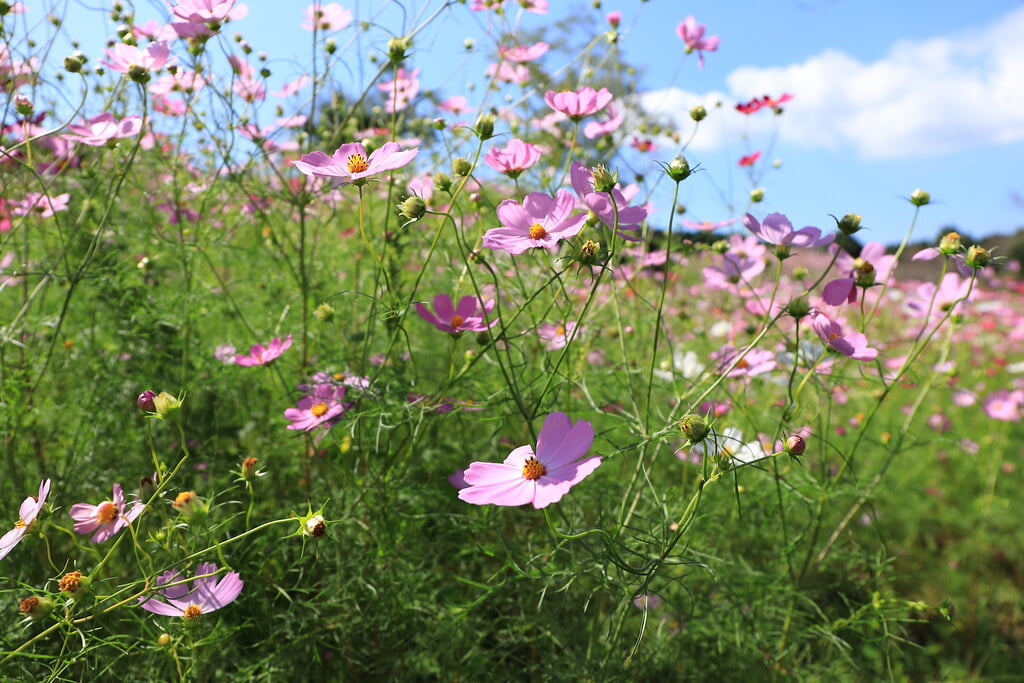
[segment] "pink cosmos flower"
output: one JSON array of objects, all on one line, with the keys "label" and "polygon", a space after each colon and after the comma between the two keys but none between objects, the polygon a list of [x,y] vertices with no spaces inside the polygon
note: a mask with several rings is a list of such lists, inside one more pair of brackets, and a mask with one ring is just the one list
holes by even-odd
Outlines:
[{"label": "pink cosmos flower", "polygon": [[716,266],[709,266],[703,269],[704,284],[708,287],[715,289],[731,289],[734,285],[749,284],[764,271],[767,249],[752,236],[745,238],[733,233],[729,239],[729,250],[721,256],[721,264]]},{"label": "pink cosmos flower", "polygon": [[564,114],[573,121],[578,121],[601,110],[609,104],[614,97],[606,88],[596,91],[592,88],[586,86],[575,92],[571,91],[554,92],[550,90],[545,93],[545,101],[551,108]]},{"label": "pink cosmos flower", "polygon": [[905,311],[916,317],[924,317],[930,313],[930,317],[934,319],[944,315],[955,306],[959,305],[971,298],[971,283],[969,279],[960,277],[958,274],[949,272],[944,275],[938,287],[932,282],[922,283],[908,298],[905,304]]},{"label": "pink cosmos flower", "polygon": [[515,179],[525,170],[531,167],[540,159],[542,151],[539,146],[524,142],[518,139],[511,139],[504,148],[492,147],[484,157],[484,161],[493,169]]},{"label": "pink cosmos flower", "polygon": [[693,230],[698,230],[706,232],[710,232],[718,228],[730,225],[737,220],[734,218],[729,219],[716,222],[710,221],[695,221],[687,219],[682,219],[683,226]]},{"label": "pink cosmos flower", "polygon": [[284,416],[293,423],[288,425],[286,429],[310,431],[322,426],[330,426],[353,406],[343,401],[346,391],[345,386],[337,386],[333,382],[315,385],[312,394],[299,399],[295,408],[285,409]]},{"label": "pink cosmos flower", "polygon": [[610,228],[617,227],[620,237],[632,241],[640,240],[635,234],[647,216],[647,209],[637,206],[631,207],[622,192],[617,188],[612,190],[610,198],[607,192],[597,192],[594,188],[593,173],[580,162],[573,162],[570,171],[571,183],[582,205],[591,212],[603,223]]},{"label": "pink cosmos flower", "polygon": [[173,16],[184,21],[195,23],[218,22],[233,18],[239,18],[238,12],[247,12],[246,5],[240,5],[235,8],[236,0],[178,0],[177,4],[171,7],[171,12]]},{"label": "pink cosmos flower", "polygon": [[738,103],[734,106],[736,110],[746,115],[752,114],[766,107],[774,109],[778,109],[781,104],[793,99],[793,94],[785,93],[777,98],[773,98],[767,95],[759,98],[754,98],[748,102]]},{"label": "pink cosmos flower", "polygon": [[[826,284],[822,291],[822,296],[826,303],[836,306],[846,303],[856,303],[858,294],[856,282],[857,271],[869,263],[875,274],[875,281],[883,283],[889,280],[896,265],[896,256],[887,255],[885,245],[877,242],[871,242],[863,245],[859,257],[854,257],[844,251],[840,252],[836,260],[836,270],[847,273],[846,277],[836,279]],[[831,254],[839,249],[838,244],[829,247]]]},{"label": "pink cosmos flower", "polygon": [[281,355],[292,345],[292,335],[288,335],[284,342],[278,337],[273,338],[266,347],[258,343],[251,346],[249,355],[239,354],[235,357],[235,364],[248,367],[253,366],[264,365],[272,361]]},{"label": "pink cosmos flower", "polygon": [[[752,349],[743,357],[729,373],[728,377],[750,377],[769,372],[777,366],[775,354],[767,350]],[[727,345],[711,354],[711,358],[718,368],[720,373],[725,371],[739,355],[743,350]]]},{"label": "pink cosmos flower", "polygon": [[576,235],[583,229],[586,214],[572,214],[576,204],[573,198],[566,190],[559,189],[554,198],[539,192],[528,194],[521,204],[511,199],[502,201],[495,212],[504,225],[487,231],[483,238],[483,246],[490,249],[500,249],[512,254],[520,254],[531,248],[556,249],[560,241]]},{"label": "pink cosmos flower", "polygon": [[608,134],[618,129],[622,124],[624,120],[624,116],[614,105],[609,105],[606,112],[608,118],[602,121],[590,121],[584,126],[583,135],[588,139],[594,139]]},{"label": "pink cosmos flower", "polygon": [[430,312],[423,303],[416,303],[415,307],[418,313],[423,319],[432,324],[439,330],[453,334],[458,334],[464,331],[478,332],[488,329],[497,323],[497,319],[487,322],[486,315],[493,307],[493,301],[487,302],[478,313],[479,300],[474,296],[465,296],[460,299],[458,305],[453,307],[452,298],[446,294],[439,294],[433,298],[434,313]]},{"label": "pink cosmos flower", "polygon": [[325,153],[318,151],[303,156],[292,164],[300,171],[308,176],[333,178],[332,185],[336,186],[346,183],[360,185],[365,183],[367,177],[380,173],[397,169],[409,164],[418,153],[419,149],[401,150],[397,142],[388,142],[368,156],[362,143],[344,143],[329,157]]},{"label": "pink cosmos flower", "polygon": [[316,2],[306,9],[306,22],[301,25],[304,30],[335,31],[341,30],[350,24],[353,18],[353,13],[338,3],[329,3],[325,5]]},{"label": "pink cosmos flower", "polygon": [[1024,404],[1024,391],[1018,389],[1011,391],[1001,389],[985,397],[983,404],[983,409],[988,416],[993,419],[1012,422],[1020,422],[1022,415],[1021,409]]},{"label": "pink cosmos flower", "polygon": [[118,43],[104,51],[110,61],[102,60],[102,64],[118,72],[127,74],[133,66],[141,67],[150,71],[160,69],[173,59],[170,53],[169,43],[161,41],[152,43],[143,50],[136,46]]},{"label": "pink cosmos flower", "polygon": [[548,43],[542,42],[538,42],[528,46],[518,46],[507,48],[499,45],[499,55],[506,60],[513,62],[526,62],[536,60],[548,51],[549,47]]},{"label": "pink cosmos flower", "polygon": [[206,79],[197,72],[183,69],[178,69],[175,73],[162,75],[148,86],[149,92],[154,95],[167,95],[173,92],[194,93],[203,89],[207,83]]},{"label": "pink cosmos flower", "polygon": [[622,15],[620,11],[611,11],[606,16],[606,20],[612,28],[617,28],[621,24]]},{"label": "pink cosmos flower", "polygon": [[814,311],[811,316],[811,324],[812,328],[826,345],[841,354],[860,361],[871,361],[877,357],[878,350],[869,346],[866,336],[862,333],[857,332],[845,334],[841,325],[837,322],[832,320],[822,313]]},{"label": "pink cosmos flower", "polygon": [[91,540],[95,543],[102,543],[132,522],[141,514],[146,505],[137,499],[133,501],[130,508],[126,511],[124,497],[121,485],[116,482],[113,486],[113,500],[94,505],[83,503],[73,504],[69,510],[69,515],[76,522],[73,527],[75,532],[82,534],[94,532]]},{"label": "pink cosmos flower", "polygon": [[41,193],[29,192],[24,197],[21,202],[14,206],[12,213],[17,216],[26,216],[30,214],[35,214],[43,218],[53,217],[58,212],[67,210],[70,197],[70,193],[63,193],[52,197]]},{"label": "pink cosmos flower", "polygon": [[473,109],[468,106],[468,99],[464,96],[458,95],[454,95],[442,101],[438,104],[438,108],[444,111],[457,115],[469,112]]},{"label": "pink cosmos flower", "polygon": [[542,323],[537,328],[536,332],[541,341],[545,344],[545,350],[552,351],[558,350],[563,348],[569,343],[579,337],[586,332],[586,327],[579,327],[576,321],[570,321],[563,324]]},{"label": "pink cosmos flower", "polygon": [[498,82],[511,83],[521,85],[526,84],[532,77],[529,70],[526,66],[506,61],[489,64],[485,74],[490,78]]},{"label": "pink cosmos flower", "polygon": [[763,223],[759,223],[755,217],[748,213],[742,219],[742,224],[752,233],[767,243],[780,246],[811,247],[821,247],[832,243],[835,235],[830,233],[822,238],[820,229],[810,226],[795,230],[787,217],[780,213],[772,213],[766,216]]},{"label": "pink cosmos flower", "polygon": [[704,37],[706,26],[697,23],[692,14],[677,26],[676,33],[686,46],[685,50],[687,54],[697,51],[699,58],[699,65],[702,69],[704,65],[703,51],[716,51],[719,44],[719,36]]},{"label": "pink cosmos flower", "polygon": [[272,93],[274,97],[284,98],[289,97],[298,93],[309,84],[313,80],[308,76],[304,74],[294,80],[285,84],[280,91],[276,91]]},{"label": "pink cosmos flower", "polygon": [[137,115],[126,116],[119,122],[111,113],[102,113],[90,119],[86,120],[80,124],[73,124],[68,126],[65,138],[83,144],[91,146],[102,146],[112,139],[138,136],[142,128],[142,118]]},{"label": "pink cosmos flower", "polygon": [[419,93],[420,85],[418,78],[420,70],[415,68],[410,74],[403,68],[398,68],[394,80],[378,84],[377,88],[389,97],[384,106],[386,112],[393,113],[405,109],[411,101]]},{"label": "pink cosmos flower", "polygon": [[463,479],[468,486],[459,490],[458,495],[461,500],[476,505],[491,504],[505,506],[532,504],[535,509],[540,509],[559,501],[570,489],[592,473],[601,463],[600,455],[582,459],[593,443],[594,429],[588,421],[580,420],[573,424],[565,413],[557,412],[547,416],[538,438],[536,453],[529,444],[513,450],[502,463],[473,462],[463,473]]},{"label": "pink cosmos flower", "polygon": [[51,483],[49,478],[40,483],[37,496],[27,496],[19,507],[19,515],[13,529],[6,532],[0,539],[0,560],[6,557],[14,547],[19,544],[42,509],[49,491]]},{"label": "pink cosmos flower", "polygon": [[139,597],[140,607],[150,612],[165,616],[179,616],[188,619],[194,619],[205,613],[214,611],[234,601],[240,594],[244,584],[238,572],[229,572],[219,579],[215,578],[219,568],[213,563],[199,563],[196,567],[191,581],[186,581],[177,570],[164,572],[156,581],[160,596]]}]

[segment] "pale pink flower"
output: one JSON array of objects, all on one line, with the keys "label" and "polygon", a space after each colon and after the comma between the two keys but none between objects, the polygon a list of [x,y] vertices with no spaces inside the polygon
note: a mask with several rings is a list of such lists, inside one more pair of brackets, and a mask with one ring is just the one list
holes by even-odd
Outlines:
[{"label": "pale pink flower", "polygon": [[303,156],[292,164],[301,172],[309,176],[333,178],[332,185],[337,186],[344,183],[363,184],[369,176],[403,167],[412,161],[419,149],[401,150],[397,142],[388,142],[368,156],[362,143],[344,143],[330,156],[318,151]]},{"label": "pale pink flower", "polygon": [[481,307],[478,299],[474,296],[465,296],[460,299],[458,305],[454,307],[451,297],[446,294],[439,294],[433,298],[433,313],[422,303],[415,303],[416,311],[423,319],[432,324],[439,330],[453,334],[459,334],[465,331],[477,332],[486,330],[497,323],[497,319],[487,322],[486,317],[493,307],[493,301],[489,301]]},{"label": "pale pink flower", "polygon": [[196,619],[201,615],[221,608],[235,600],[241,593],[244,583],[237,572],[229,572],[219,579],[215,579],[219,568],[215,563],[199,563],[195,569],[191,581],[186,581],[179,571],[166,571],[156,579],[158,596],[143,596],[139,598],[140,607],[150,612],[164,616],[177,616],[189,619]]},{"label": "pale pink flower", "polygon": [[488,66],[486,73],[488,77],[496,81],[521,85],[530,81],[531,77],[530,71],[526,66],[506,61],[502,61],[497,63],[493,63]]},{"label": "pale pink flower", "polygon": [[692,230],[699,230],[705,232],[711,232],[721,227],[725,227],[733,223],[738,219],[734,218],[715,222],[711,221],[695,221],[688,219],[682,219],[682,224],[686,227]]},{"label": "pale pink flower", "polygon": [[[728,374],[729,377],[750,377],[769,372],[777,367],[777,362],[775,356],[771,351],[756,349],[750,349]],[[737,349],[730,345],[726,345],[711,354],[711,358],[715,363],[720,373],[724,372],[742,352],[742,349]]]},{"label": "pale pink flower", "polygon": [[574,341],[586,332],[586,327],[579,327],[576,321],[570,321],[563,324],[542,323],[537,328],[536,332],[544,346],[545,350],[552,351],[563,349],[569,343]]},{"label": "pale pink flower", "polygon": [[135,137],[142,131],[142,118],[137,115],[126,116],[119,122],[111,113],[102,113],[90,119],[85,120],[80,124],[72,124],[68,126],[64,138],[83,144],[91,146],[102,146],[114,139],[118,138]]},{"label": "pale pink flower", "polygon": [[94,532],[91,540],[95,543],[102,543],[132,522],[141,514],[146,505],[137,499],[133,501],[129,509],[126,509],[122,487],[117,482],[113,486],[113,500],[94,505],[83,503],[73,504],[69,510],[69,515],[76,522],[73,526],[75,532],[82,534]]},{"label": "pale pink flower", "polygon": [[461,477],[468,486],[459,490],[458,495],[461,500],[476,505],[491,504],[505,506],[532,504],[535,509],[540,509],[558,501],[574,486],[591,474],[601,463],[601,456],[584,457],[593,443],[594,429],[588,421],[580,420],[573,424],[565,413],[555,412],[547,417],[538,437],[536,452],[529,444],[513,450],[502,463],[472,462]]},{"label": "pale pink flower", "polygon": [[208,36],[219,30],[222,24],[228,21],[244,18],[248,13],[248,7],[243,4],[236,4],[236,0],[178,0],[177,4],[171,7],[173,18],[179,20],[172,24],[179,36],[184,38]]},{"label": "pale pink flower", "polygon": [[583,135],[588,139],[594,139],[608,134],[620,128],[624,120],[624,116],[614,105],[609,105],[606,111],[607,118],[602,121],[591,121],[586,124],[583,129]]},{"label": "pale pink flower", "polygon": [[971,298],[971,280],[950,272],[944,275],[939,285],[931,282],[921,283],[907,299],[905,305],[905,311],[916,317],[924,317],[930,313],[932,319],[943,316],[956,306]]},{"label": "pale pink flower", "polygon": [[29,496],[24,499],[19,508],[18,518],[13,528],[0,537],[0,561],[4,558],[19,544],[42,509],[50,489],[51,479],[46,479],[40,483],[37,497]]},{"label": "pale pink flower", "polygon": [[17,216],[26,216],[30,214],[35,214],[43,218],[53,217],[56,213],[67,210],[70,197],[70,193],[64,193],[52,196],[29,191],[19,203],[14,205],[12,213]]},{"label": "pale pink flower", "polygon": [[179,69],[173,74],[164,74],[148,85],[148,90],[152,95],[167,95],[173,92],[192,93],[200,91],[207,83],[206,79],[197,72],[183,69]]},{"label": "pale pink flower", "polygon": [[841,325],[824,314],[816,311],[811,314],[811,324],[812,328],[826,345],[841,354],[860,361],[871,361],[877,357],[878,350],[868,346],[866,335],[858,332],[845,334]]},{"label": "pale pink flower", "polygon": [[524,62],[533,61],[537,59],[547,52],[549,48],[549,44],[544,42],[538,42],[532,45],[509,47],[500,46],[498,52],[506,60],[513,62]]},{"label": "pale pink flower", "polygon": [[294,80],[285,84],[280,91],[272,92],[273,96],[281,98],[285,98],[296,94],[313,81],[308,75],[303,74]]},{"label": "pale pink flower", "polygon": [[609,104],[614,97],[605,87],[596,92],[593,88],[586,86],[576,91],[567,91],[557,92],[549,90],[545,95],[545,101],[551,108],[564,114],[573,121],[578,121],[601,110]]},{"label": "pale pink flower", "polygon": [[742,224],[752,233],[764,241],[777,246],[806,247],[822,247],[832,243],[835,235],[832,233],[822,236],[821,230],[812,226],[805,226],[799,230],[795,230],[787,217],[780,213],[772,213],[765,217],[763,223],[759,223],[755,217],[748,213],[742,219]]},{"label": "pale pink flower", "polygon": [[410,74],[403,68],[398,68],[393,80],[378,84],[376,88],[386,94],[388,99],[385,103],[385,111],[389,113],[400,111],[406,108],[419,92],[420,84],[418,78],[420,70],[415,68]]},{"label": "pale pink flower", "polygon": [[472,110],[468,105],[468,99],[464,96],[457,95],[446,98],[437,105],[439,109],[456,115],[460,115],[468,112]]},{"label": "pale pink flower", "polygon": [[691,15],[677,26],[676,33],[686,46],[685,50],[687,54],[697,50],[699,58],[699,64],[702,69],[704,62],[703,51],[715,51],[719,46],[719,36],[704,37],[706,27],[696,22],[695,18]]},{"label": "pale pink flower", "polygon": [[349,25],[353,18],[353,12],[334,2],[324,5],[316,2],[306,9],[306,22],[301,25],[304,30],[315,30],[332,32],[343,29]]},{"label": "pale pink flower", "polygon": [[993,419],[1012,422],[1020,422],[1022,415],[1021,409],[1024,404],[1024,391],[1018,389],[1011,391],[1003,388],[985,397],[983,404],[983,409],[987,416]]},{"label": "pale pink flower", "polygon": [[539,192],[528,194],[521,204],[511,199],[502,201],[495,212],[502,223],[501,227],[488,230],[483,237],[483,246],[490,249],[500,249],[512,254],[520,254],[532,248],[556,249],[560,241],[576,235],[582,230],[586,219],[586,214],[572,214],[576,203],[568,192],[560,189],[554,198]]},{"label": "pale pink flower", "polygon": [[324,383],[315,385],[311,394],[299,399],[294,408],[285,409],[284,416],[291,422],[286,429],[299,430],[309,432],[322,426],[329,426],[351,408],[352,404],[343,401],[346,391],[345,386],[338,386],[333,383]]},{"label": "pale pink flower", "polygon": [[153,42],[143,50],[136,46],[118,43],[104,51],[110,61],[101,60],[102,64],[118,72],[127,74],[133,66],[140,67],[150,71],[160,69],[168,63],[173,60],[168,42]]},{"label": "pale pink flower", "polygon": [[518,177],[522,172],[535,164],[541,158],[542,150],[539,146],[524,142],[518,139],[511,139],[504,148],[492,147],[485,156],[484,160],[492,169],[505,174],[514,179]]},{"label": "pale pink flower", "polygon": [[615,228],[620,236],[627,240],[636,241],[640,239],[635,233],[639,231],[640,225],[647,217],[647,209],[637,206],[630,206],[622,191],[616,188],[610,194],[606,192],[597,192],[594,188],[593,172],[580,162],[573,162],[570,169],[570,178],[572,186],[578,197],[582,206],[591,212],[603,223],[610,228]]},{"label": "pale pink flower", "polygon": [[288,335],[284,341],[277,337],[273,338],[266,347],[258,343],[251,346],[250,351],[248,355],[240,354],[235,357],[235,364],[248,367],[253,366],[264,365],[272,361],[277,358],[292,345],[292,335]]},{"label": "pale pink flower", "polygon": [[721,256],[720,265],[714,265],[703,268],[704,285],[714,289],[731,289],[740,284],[750,285],[754,279],[764,271],[767,250],[754,236],[744,237],[734,234],[729,236],[729,250]]}]

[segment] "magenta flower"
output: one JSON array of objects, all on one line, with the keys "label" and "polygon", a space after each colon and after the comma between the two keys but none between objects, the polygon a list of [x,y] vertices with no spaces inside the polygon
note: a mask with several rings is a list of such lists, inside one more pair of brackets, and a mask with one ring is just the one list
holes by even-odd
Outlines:
[{"label": "magenta flower", "polygon": [[545,102],[553,109],[564,114],[573,121],[578,121],[601,110],[611,102],[613,96],[606,88],[596,91],[592,88],[586,86],[575,92],[571,91],[554,92],[550,90],[545,93]]},{"label": "magenta flower", "polygon": [[1020,422],[1022,414],[1021,410],[1024,405],[1024,390],[1017,389],[1013,391],[1001,389],[985,397],[983,404],[983,409],[987,416],[993,419],[1012,422]]},{"label": "magenta flower", "polygon": [[687,54],[697,51],[699,58],[699,65],[702,69],[704,65],[703,51],[716,51],[719,44],[719,36],[704,37],[706,26],[697,23],[692,14],[677,26],[676,33],[686,46],[685,50]]},{"label": "magenta flower", "polygon": [[69,125],[64,136],[68,140],[91,146],[104,146],[108,141],[118,138],[134,137],[138,135],[142,128],[142,118],[137,115],[126,116],[119,122],[111,113],[102,113],[90,119],[86,120],[82,123]]},{"label": "magenta flower", "polygon": [[168,43],[160,41],[152,43],[143,50],[136,46],[118,43],[104,51],[110,61],[102,60],[102,64],[118,72],[128,74],[131,67],[140,67],[150,71],[159,69],[172,60]]},{"label": "magenta flower", "polygon": [[6,532],[0,539],[0,560],[6,557],[14,547],[19,544],[42,509],[49,491],[51,483],[49,478],[40,483],[37,496],[27,496],[19,507],[19,516],[12,529]]},{"label": "magenta flower", "polygon": [[173,570],[165,572],[156,579],[160,600],[155,596],[139,598],[140,607],[150,612],[165,616],[179,616],[188,619],[194,619],[205,613],[212,612],[234,601],[240,594],[244,584],[237,572],[229,572],[219,579],[215,578],[219,568],[213,563],[199,563],[196,567],[191,581],[184,580],[180,572]]},{"label": "magenta flower", "polygon": [[522,172],[532,166],[540,159],[542,152],[541,148],[536,145],[526,143],[518,139],[512,139],[502,148],[492,147],[485,156],[484,161],[493,169],[508,176],[513,179],[517,178]]},{"label": "magenta flower", "polygon": [[345,386],[338,386],[333,383],[325,383],[313,386],[313,393],[298,400],[295,408],[285,409],[284,416],[293,423],[288,425],[287,429],[298,430],[309,432],[319,427],[332,424],[353,406],[343,401],[346,391]]},{"label": "magenta flower", "polygon": [[439,330],[454,334],[458,334],[464,331],[478,332],[488,329],[497,323],[497,319],[487,322],[486,315],[493,307],[493,302],[487,302],[479,313],[477,312],[479,301],[475,296],[465,296],[461,298],[457,306],[453,307],[451,296],[445,294],[439,294],[432,299],[435,313],[431,313],[424,304],[418,302],[415,306],[418,313],[423,319],[432,324]]},{"label": "magenta flower", "polygon": [[538,42],[532,45],[517,46],[509,48],[499,46],[498,50],[500,56],[509,61],[518,63],[536,60],[548,51],[549,47],[548,43],[542,42]]},{"label": "magenta flower", "polygon": [[504,200],[498,206],[496,212],[503,226],[486,231],[482,243],[485,248],[504,250],[511,254],[520,254],[531,248],[556,249],[559,241],[575,236],[582,230],[586,219],[586,214],[571,214],[575,207],[575,201],[567,191],[559,189],[554,198],[539,192],[527,194],[521,205],[514,200]]},{"label": "magenta flower", "polygon": [[266,347],[258,343],[251,346],[249,355],[239,354],[235,357],[235,364],[246,367],[251,366],[264,365],[272,361],[281,355],[292,345],[292,335],[288,335],[288,337],[283,341],[278,337],[273,338]]},{"label": "magenta flower", "polygon": [[102,543],[132,522],[140,515],[146,506],[137,499],[133,501],[130,508],[126,511],[124,497],[121,485],[116,482],[113,486],[113,500],[94,505],[83,503],[73,504],[69,510],[69,515],[76,522],[73,527],[75,532],[82,534],[94,532],[91,540],[95,543]]},{"label": "magenta flower", "polygon": [[570,171],[571,184],[579,199],[582,206],[591,212],[607,227],[617,229],[619,236],[630,241],[638,241],[640,238],[634,234],[639,230],[641,223],[647,218],[647,209],[639,206],[629,206],[628,200],[618,188],[613,189],[610,197],[608,192],[597,192],[594,188],[593,172],[580,162],[573,162]]},{"label": "magenta flower", "polygon": [[811,324],[812,328],[826,345],[841,354],[860,361],[871,361],[877,357],[878,350],[868,346],[866,335],[858,332],[846,334],[839,323],[828,318],[825,314],[814,311],[811,317]]},{"label": "magenta flower", "polygon": [[350,24],[353,18],[353,13],[338,3],[333,2],[325,5],[315,1],[306,11],[306,22],[302,24],[302,28],[306,30],[335,31],[341,30]]},{"label": "magenta flower", "polygon": [[[887,255],[885,245],[874,241],[863,245],[859,257],[854,257],[844,251],[840,252],[836,260],[836,270],[847,273],[846,277],[830,281],[822,290],[822,296],[826,303],[836,306],[846,303],[855,303],[857,299],[857,291],[856,278],[859,270],[864,269],[869,265],[874,272],[876,282],[886,282],[890,277],[896,265],[895,256]],[[838,244],[829,247],[831,254],[838,250]]]},{"label": "magenta flower", "polygon": [[303,156],[292,164],[300,171],[308,176],[333,178],[332,185],[336,186],[346,183],[363,185],[368,177],[380,173],[397,169],[409,164],[418,153],[419,149],[401,150],[397,142],[389,142],[368,155],[362,143],[344,143],[329,157],[325,153],[318,151]]},{"label": "magenta flower", "polygon": [[823,237],[820,229],[809,225],[796,231],[787,217],[780,213],[772,213],[765,217],[763,223],[759,223],[755,217],[748,213],[742,219],[742,224],[753,234],[767,243],[779,246],[810,247],[823,247],[833,242],[834,232]]},{"label": "magenta flower", "polygon": [[513,450],[502,463],[472,462],[462,475],[467,486],[459,490],[458,495],[461,500],[476,505],[491,504],[505,506],[517,506],[531,503],[536,510],[558,501],[575,485],[591,474],[601,463],[601,456],[581,459],[591,447],[594,437],[594,429],[588,421],[580,420],[573,424],[565,413],[557,412],[547,416],[538,438],[536,453],[529,444]]}]

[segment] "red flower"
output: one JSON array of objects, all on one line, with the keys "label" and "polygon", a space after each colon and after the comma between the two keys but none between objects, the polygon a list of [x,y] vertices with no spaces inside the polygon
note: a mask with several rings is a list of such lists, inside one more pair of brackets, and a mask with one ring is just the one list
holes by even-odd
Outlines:
[{"label": "red flower", "polygon": [[748,167],[753,166],[756,161],[760,158],[762,152],[758,151],[751,154],[741,157],[738,163],[739,166],[744,167]]}]

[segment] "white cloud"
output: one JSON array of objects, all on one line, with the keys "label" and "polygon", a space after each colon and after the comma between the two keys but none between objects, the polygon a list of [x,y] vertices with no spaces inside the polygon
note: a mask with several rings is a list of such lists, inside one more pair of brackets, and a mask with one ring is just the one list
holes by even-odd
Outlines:
[{"label": "white cloud", "polygon": [[[693,103],[711,104],[720,99],[727,108],[756,94],[792,92],[796,98],[785,105],[786,111],[779,134],[782,141],[803,146],[830,149],[851,146],[866,159],[886,159],[937,156],[975,146],[1011,143],[1024,140],[1024,12],[1022,7],[986,28],[920,42],[905,41],[895,44],[884,58],[867,65],[841,52],[829,50],[794,65],[771,68],[746,67],[735,70],[726,78],[729,94],[711,93],[700,95],[673,88],[641,94],[641,102],[649,111],[670,118],[685,137],[693,125],[687,114]],[[729,140],[725,124],[700,131],[692,146],[697,149],[715,148]],[[774,125],[769,114],[759,113],[740,123],[750,124],[749,133],[757,134]],[[734,120],[740,115],[729,112],[727,117]]]}]

